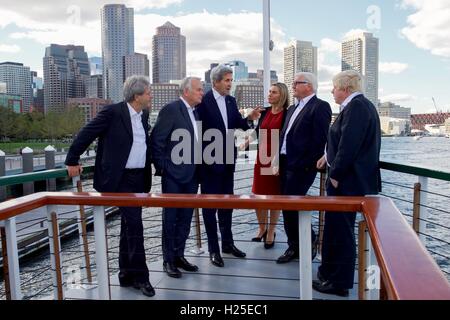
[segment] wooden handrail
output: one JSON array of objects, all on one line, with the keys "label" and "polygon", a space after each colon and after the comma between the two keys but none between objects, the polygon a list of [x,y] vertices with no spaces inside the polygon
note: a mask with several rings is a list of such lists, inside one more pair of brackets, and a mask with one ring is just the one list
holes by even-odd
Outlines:
[{"label": "wooden handrail", "polygon": [[0,221],[45,205],[73,205],[118,206],[171,207],[196,208],[272,209],[307,211],[359,211],[364,215],[377,259],[380,267],[382,280],[385,286],[388,298],[393,300],[406,299],[441,299],[450,300],[450,285],[436,263],[419,240],[417,236],[390,199],[383,197],[332,197],[290,196],[224,195],[187,195],[165,194],[130,194],[98,193],[42,192],[0,203]]},{"label": "wooden handrail", "polygon": [[429,300],[450,299],[450,286],[444,274],[440,271],[439,267],[423,245],[418,237],[391,200],[387,198],[369,197],[363,202],[363,211],[377,260],[381,270],[383,282],[386,286],[387,297],[391,300],[412,300],[425,299]]}]

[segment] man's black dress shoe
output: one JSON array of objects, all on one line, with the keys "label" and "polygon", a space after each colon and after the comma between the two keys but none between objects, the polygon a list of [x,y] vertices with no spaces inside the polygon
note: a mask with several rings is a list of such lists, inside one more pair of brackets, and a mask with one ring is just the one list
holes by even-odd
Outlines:
[{"label": "man's black dress shoe", "polygon": [[322,274],[319,269],[317,272],[317,277],[320,282],[325,282],[326,280],[326,279]]},{"label": "man's black dress shoe", "polygon": [[139,289],[145,296],[151,297],[155,295],[155,293],[154,289],[150,283],[150,282],[146,281],[148,282],[141,282],[143,283],[136,282],[132,285],[135,289]]},{"label": "man's black dress shoe", "polygon": [[330,281],[324,281],[324,282],[317,280],[313,280],[312,287],[313,285],[313,289],[319,292],[327,294],[331,294],[343,297],[348,297],[349,295],[349,290],[347,289],[336,288]]},{"label": "man's black dress shoe", "polygon": [[186,257],[179,257],[175,258],[175,266],[183,269],[187,271],[194,272],[198,271],[198,266],[192,264],[188,262],[185,258]]},{"label": "man's black dress shoe", "polygon": [[163,268],[169,277],[178,278],[182,277],[182,273],[180,272],[175,264],[176,263],[168,262],[164,262],[163,264]]},{"label": "man's black dress shoe", "polygon": [[236,257],[242,258],[246,256],[246,253],[245,253],[240,250],[233,244],[228,246],[223,246],[222,248],[222,252],[224,253],[231,254]]},{"label": "man's black dress shoe", "polygon": [[279,264],[286,263],[299,258],[299,254],[292,249],[290,248],[288,248],[283,255],[282,255],[278,258],[276,262]]},{"label": "man's black dress shoe", "polygon": [[222,258],[219,253],[210,253],[210,260],[212,264],[218,267],[224,267],[224,262]]}]

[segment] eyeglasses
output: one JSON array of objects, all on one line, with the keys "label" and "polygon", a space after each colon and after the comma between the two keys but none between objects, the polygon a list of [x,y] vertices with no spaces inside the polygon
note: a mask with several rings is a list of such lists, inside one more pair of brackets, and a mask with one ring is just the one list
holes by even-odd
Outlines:
[{"label": "eyeglasses", "polygon": [[309,82],[307,81],[294,81],[293,84],[295,86],[298,84],[309,84]]}]

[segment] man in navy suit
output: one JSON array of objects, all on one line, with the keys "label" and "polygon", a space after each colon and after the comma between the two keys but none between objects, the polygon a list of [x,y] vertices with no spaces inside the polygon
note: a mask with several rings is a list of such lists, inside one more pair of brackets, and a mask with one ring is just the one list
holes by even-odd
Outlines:
[{"label": "man in navy suit", "polygon": [[[333,82],[334,87],[332,92],[336,101],[341,107],[341,112],[331,127],[328,136],[326,153],[317,163],[318,168],[328,167],[327,196],[360,196],[377,194],[381,189],[381,178],[379,166],[379,159],[381,143],[381,133],[379,116],[375,107],[361,92],[361,76],[357,71],[349,70],[340,73],[334,77]],[[348,289],[353,288],[356,254],[356,245],[354,231],[356,212],[326,212],[325,219],[322,252],[322,262],[317,275],[319,280],[313,281],[313,288],[319,292],[344,296],[348,296]]]},{"label": "man in navy suit", "polygon": [[[289,108],[280,136],[280,172],[282,195],[306,195],[314,181],[317,173],[316,164],[322,155],[325,147],[327,134],[330,125],[332,112],[329,103],[319,99],[316,95],[318,85],[316,76],[311,73],[303,72],[296,75],[292,86],[297,103]],[[288,241],[288,249],[277,259],[277,263],[286,263],[299,257],[298,211],[283,211],[284,226]],[[317,237],[311,228],[312,247],[314,260],[316,249],[315,241]]]},{"label": "man in navy suit", "polygon": [[[211,71],[212,90],[206,93],[198,109],[204,134],[204,140],[209,139],[209,133],[219,135],[211,138],[211,144],[218,143],[219,147],[214,149],[209,155],[209,142],[203,142],[203,159],[201,185],[201,194],[234,194],[234,180],[235,162],[237,150],[234,145],[234,129],[249,130],[248,120],[256,120],[260,115],[260,109],[254,109],[247,119],[242,118],[234,98],[229,95],[232,85],[232,69],[224,65],[219,65]],[[224,263],[220,253],[218,241],[216,213],[218,213],[219,225],[222,243],[222,252],[231,254],[237,257],[243,258],[247,255],[234,245],[232,230],[232,209],[203,209],[203,217],[208,239],[208,247],[212,264],[219,267],[223,267]]]},{"label": "man in navy suit", "polygon": [[[154,165],[156,169],[156,174],[162,176],[162,193],[196,194],[198,189],[198,166],[199,160],[194,157],[201,154],[201,134],[197,125],[197,112],[194,108],[201,103],[203,95],[203,87],[200,78],[189,77],[184,79],[181,84],[182,95],[180,99],[165,106],[159,114],[151,135],[151,147]],[[190,232],[190,228],[193,212],[192,208],[163,208],[162,244],[164,260],[163,268],[170,277],[179,278],[183,275],[178,268],[193,272],[197,271],[198,267],[188,262],[184,256],[185,244]]]},{"label": "man in navy suit", "polygon": [[[80,156],[97,137],[98,145],[95,163],[94,180],[94,188],[100,192],[131,193],[149,192],[151,187],[151,157],[148,134],[149,130],[148,120],[149,116],[148,108],[151,98],[149,78],[138,76],[134,76],[127,79],[124,85],[124,93],[125,101],[114,105],[105,106],[92,121],[87,124],[78,134],[68,152],[65,163],[71,177],[79,175],[82,169],[79,163]],[[149,281],[149,273],[146,262],[144,245],[142,215],[142,207],[118,207],[121,214],[121,225],[119,259],[119,281],[121,286],[133,286],[147,296],[153,296],[155,292]]]}]

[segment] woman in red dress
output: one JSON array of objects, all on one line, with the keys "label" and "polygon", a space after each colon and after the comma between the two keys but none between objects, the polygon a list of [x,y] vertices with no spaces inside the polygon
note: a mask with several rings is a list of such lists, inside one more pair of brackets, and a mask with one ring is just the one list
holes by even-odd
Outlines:
[{"label": "woman in red dress", "polygon": [[[287,86],[282,83],[276,83],[271,86],[268,96],[268,101],[271,106],[262,112],[258,125],[255,130],[258,137],[258,152],[254,169],[254,176],[252,192],[259,195],[277,195],[281,194],[277,160],[279,148],[279,138],[282,126],[285,118],[286,110],[289,105],[289,94]],[[276,233],[275,232],[276,227],[280,214],[280,210],[257,210],[256,213],[259,225],[259,230],[258,234],[252,241],[260,242],[262,238],[265,243],[264,247],[267,249],[274,247]],[[248,140],[245,145],[248,145]]]}]

